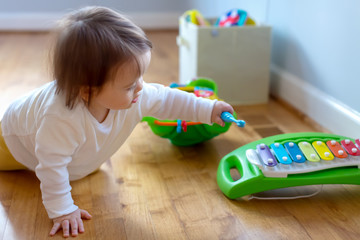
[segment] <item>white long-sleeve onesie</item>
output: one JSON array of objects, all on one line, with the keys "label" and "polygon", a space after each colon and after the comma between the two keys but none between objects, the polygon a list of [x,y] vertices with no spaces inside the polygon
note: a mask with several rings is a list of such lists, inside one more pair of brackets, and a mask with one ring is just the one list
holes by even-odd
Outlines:
[{"label": "white long-sleeve onesie", "polygon": [[117,151],[144,116],[153,116],[160,119],[179,119],[196,121],[211,124],[211,114],[215,101],[199,98],[192,94],[162,86],[158,84],[150,84],[144,83],[143,89],[137,102],[128,109],[122,110],[111,110],[105,120],[101,124],[94,118],[83,103],[79,103],[71,110],[66,107],[64,97],[55,93],[55,80],[36,90],[12,103],[4,115],[1,126],[6,144],[16,160],[35,172],[41,183],[43,203],[50,218],[54,218],[73,212],[78,208],[72,199],[70,181],[82,178],[96,170]]}]

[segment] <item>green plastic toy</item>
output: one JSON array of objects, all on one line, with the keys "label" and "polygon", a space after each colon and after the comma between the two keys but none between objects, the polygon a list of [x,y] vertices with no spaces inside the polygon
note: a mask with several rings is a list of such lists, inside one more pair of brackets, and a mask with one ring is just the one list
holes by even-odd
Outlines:
[{"label": "green plastic toy", "polygon": [[[332,134],[309,132],[303,133],[293,133],[277,135],[258,140],[245,145],[237,149],[223,157],[219,164],[217,174],[217,183],[224,194],[231,199],[235,199],[256,193],[274,189],[307,185],[330,184],[360,184],[360,151],[359,146],[354,144],[354,140],[346,137]],[[300,159],[308,153],[297,152],[294,158],[291,155],[291,147],[298,149],[297,146],[307,145],[310,152],[303,161]],[[277,152],[277,148],[281,150],[287,150],[283,154],[289,154],[290,156],[280,158],[285,163],[280,163],[278,157],[275,158],[276,154],[281,153],[281,151]],[[240,179],[234,181],[230,174],[231,169],[236,169],[240,175]],[[267,148],[273,156],[275,161],[264,153]],[[352,146],[350,151],[346,150],[347,145]],[[356,144],[360,140],[355,140]]]},{"label": "green plastic toy", "polygon": [[[169,139],[172,144],[179,146],[189,146],[203,142],[228,131],[231,125],[231,122],[225,122],[225,126],[223,127],[217,124],[210,125],[197,122],[190,122],[179,120],[159,120],[155,118],[146,116],[142,120],[147,122],[153,132],[160,137]],[[190,82],[190,83],[185,86],[180,86],[176,85],[172,87],[189,92],[194,92],[198,91],[200,95],[199,96],[208,98],[213,99],[219,99],[217,95],[218,93],[218,89],[216,84],[213,80],[204,78],[200,78]],[[178,129],[180,125],[183,129]],[[234,116],[236,119],[236,115],[234,112]]]}]

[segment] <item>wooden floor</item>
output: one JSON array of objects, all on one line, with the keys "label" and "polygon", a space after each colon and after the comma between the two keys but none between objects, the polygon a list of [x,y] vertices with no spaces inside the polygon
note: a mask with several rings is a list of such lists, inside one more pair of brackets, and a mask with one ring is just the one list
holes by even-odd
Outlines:
[{"label": "wooden floor", "polygon": [[[209,141],[194,147],[177,147],[153,134],[146,123],[139,124],[129,139],[109,161],[103,165],[99,171],[81,180],[72,183],[72,193],[76,204],[90,212],[94,219],[85,222],[85,233],[80,235],[77,239],[166,239],[327,239],[360,239],[360,192],[358,186],[338,185],[324,186],[322,192],[311,198],[292,200],[265,201],[261,200],[228,200],[219,189],[216,182],[216,174],[218,163],[224,155],[247,143],[275,134],[306,131],[319,131],[315,124],[278,101],[271,99],[268,104],[252,106],[237,106],[236,111],[240,119],[244,119],[248,123],[243,130],[233,125],[228,132]],[[47,70],[47,48],[52,35],[45,33],[0,33],[0,112],[1,116],[10,100],[50,80]],[[0,239],[47,239],[52,223],[48,218],[42,204],[39,183],[34,173],[27,171],[0,172]],[[155,46],[151,66],[145,77],[146,81],[167,84],[178,80],[178,54],[175,40],[177,33],[173,31],[148,32]],[[51,239],[61,239],[63,235],[59,233]]]}]

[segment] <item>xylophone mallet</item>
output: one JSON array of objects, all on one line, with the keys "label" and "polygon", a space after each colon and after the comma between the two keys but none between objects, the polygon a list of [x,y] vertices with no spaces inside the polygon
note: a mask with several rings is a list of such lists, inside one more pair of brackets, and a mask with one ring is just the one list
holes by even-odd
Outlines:
[{"label": "xylophone mallet", "polygon": [[222,120],[226,122],[232,122],[236,123],[238,127],[244,127],[245,125],[245,121],[243,120],[236,120],[230,112],[223,112],[221,115]]}]

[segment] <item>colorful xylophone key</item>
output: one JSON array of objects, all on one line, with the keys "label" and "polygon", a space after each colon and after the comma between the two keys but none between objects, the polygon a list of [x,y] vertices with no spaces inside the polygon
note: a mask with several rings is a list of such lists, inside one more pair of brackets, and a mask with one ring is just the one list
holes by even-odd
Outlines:
[{"label": "colorful xylophone key", "polygon": [[332,154],[330,150],[324,142],[320,141],[314,141],[312,144],[314,148],[317,152],[319,155],[321,159],[326,160],[332,160],[334,159],[334,155]]},{"label": "colorful xylophone key", "polygon": [[269,148],[266,144],[260,144],[256,146],[257,148],[257,150],[260,156],[260,158],[264,164],[271,167],[276,166],[277,162],[275,158],[272,154]]},{"label": "colorful xylophone key", "polygon": [[320,161],[320,159],[318,155],[309,142],[306,142],[304,141],[299,143],[299,147],[306,157],[307,160],[312,162],[316,162]]},{"label": "colorful xylophone key", "polygon": [[291,158],[290,157],[282,144],[276,143],[272,144],[271,145],[271,149],[273,150],[274,154],[280,163],[285,164],[291,164],[292,162]]},{"label": "colorful xylophone key", "polygon": [[344,139],[346,140],[342,140],[341,143],[342,147],[348,152],[348,154],[355,156],[360,156],[360,152],[359,150],[354,143],[355,142],[353,142],[349,139]]},{"label": "colorful xylophone key", "polygon": [[306,159],[302,152],[298,146],[298,145],[293,142],[286,142],[284,145],[287,151],[291,157],[293,161],[298,163],[302,163],[306,161]]},{"label": "colorful xylophone key", "polygon": [[334,140],[330,140],[326,142],[327,145],[334,155],[339,158],[344,158],[348,157],[348,155],[345,150],[341,147],[340,143]]}]

